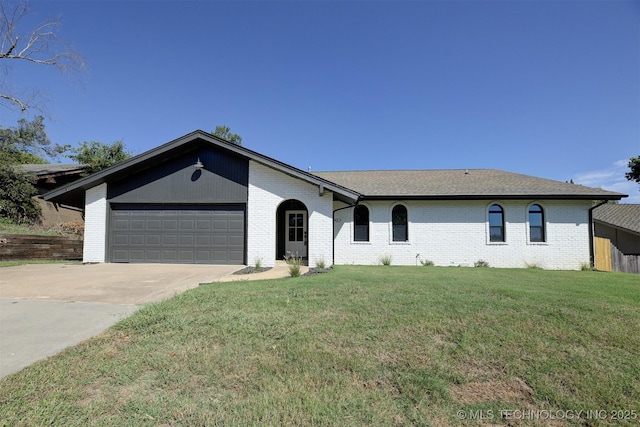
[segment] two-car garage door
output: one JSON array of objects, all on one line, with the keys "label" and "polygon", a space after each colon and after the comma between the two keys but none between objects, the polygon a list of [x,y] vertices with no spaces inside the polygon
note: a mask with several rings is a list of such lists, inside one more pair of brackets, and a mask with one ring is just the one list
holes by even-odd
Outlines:
[{"label": "two-car garage door", "polygon": [[244,264],[245,228],[245,205],[172,206],[160,205],[122,205],[112,204],[111,211],[109,241],[110,262],[152,263]]}]

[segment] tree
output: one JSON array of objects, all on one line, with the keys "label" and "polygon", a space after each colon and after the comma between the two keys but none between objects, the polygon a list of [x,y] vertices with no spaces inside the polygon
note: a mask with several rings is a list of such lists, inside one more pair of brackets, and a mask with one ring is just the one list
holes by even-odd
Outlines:
[{"label": "tree", "polygon": [[[37,25],[31,30],[23,30],[22,20],[30,13],[27,2],[23,0],[18,2],[0,1],[0,65],[3,69],[5,75],[9,74],[10,64],[25,64],[49,66],[57,69],[62,72],[77,72],[84,68],[84,63],[82,57],[73,51],[71,47],[57,38],[57,31],[60,25],[60,20],[47,20]],[[0,84],[0,101],[10,107],[18,107],[23,113],[32,108],[42,111],[42,107],[37,104],[40,94],[36,88],[30,95],[16,94],[3,80]]]},{"label": "tree", "polygon": [[630,172],[625,173],[625,177],[630,181],[634,181],[640,184],[640,154],[638,157],[634,157],[630,158],[628,165]]},{"label": "tree", "polygon": [[16,223],[34,223],[39,217],[41,212],[40,205],[33,198],[37,193],[36,188],[31,184],[29,175],[19,169],[14,165],[0,164],[0,218],[7,218]]},{"label": "tree", "polygon": [[0,164],[9,164],[46,163],[46,158],[54,158],[61,154],[66,148],[51,143],[46,134],[42,116],[37,116],[31,121],[24,119],[19,119],[17,127],[0,128]]},{"label": "tree", "polygon": [[237,134],[232,134],[229,127],[225,125],[217,125],[213,134],[213,135],[223,139],[227,141],[238,145],[242,145],[242,137]]},{"label": "tree", "polygon": [[17,223],[33,222],[40,216],[40,207],[32,198],[37,191],[30,181],[32,177],[21,170],[15,165],[29,163],[45,163],[44,157],[53,157],[60,151],[60,146],[52,146],[46,134],[42,116],[38,116],[30,122],[25,119],[18,120],[18,127],[8,128],[0,128],[0,217],[5,217]]},{"label": "tree", "polygon": [[124,142],[120,140],[107,144],[95,141],[87,142],[82,142],[78,148],[68,148],[73,154],[66,156],[71,159],[81,164],[88,165],[89,173],[93,173],[114,165],[131,157],[131,153],[126,148]]}]

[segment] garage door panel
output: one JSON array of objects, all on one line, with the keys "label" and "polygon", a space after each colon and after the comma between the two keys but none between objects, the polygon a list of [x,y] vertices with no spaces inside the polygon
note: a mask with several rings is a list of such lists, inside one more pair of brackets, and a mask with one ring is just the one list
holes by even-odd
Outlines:
[{"label": "garage door panel", "polygon": [[129,228],[129,223],[128,219],[119,219],[115,221],[114,222],[114,230],[128,230]]},{"label": "garage door panel", "polygon": [[164,219],[163,222],[163,228],[165,231],[170,230],[178,230],[178,221],[174,219]]},{"label": "garage door panel", "polygon": [[112,262],[156,263],[201,263],[224,264],[244,264],[245,252],[244,220],[245,216],[244,206],[212,206],[189,209],[172,209],[165,206],[132,205],[126,206],[114,205],[111,212],[110,254]]},{"label": "garage door panel", "polygon": [[196,229],[200,231],[201,230],[210,230],[211,228],[211,219],[209,218],[200,218],[196,220]]},{"label": "garage door panel", "polygon": [[178,236],[174,234],[165,234],[162,236],[163,240],[163,246],[177,246],[178,242]]},{"label": "garage door panel", "polygon": [[195,235],[195,245],[198,246],[204,246],[208,247],[213,245],[214,244],[213,239],[214,241],[215,237],[208,235]]},{"label": "garage door panel", "polygon": [[160,246],[162,242],[162,236],[158,234],[152,234],[154,235],[150,235],[146,236],[146,240],[145,244],[148,246]]},{"label": "garage door panel", "polygon": [[128,245],[129,243],[129,237],[128,235],[118,234],[114,234],[114,244],[119,245]]},{"label": "garage door panel", "polygon": [[213,238],[213,242],[212,246],[224,246],[228,245],[228,240],[229,240],[226,235],[214,235]]},{"label": "garage door panel", "polygon": [[137,234],[135,235],[130,235],[129,238],[129,244],[133,246],[144,246],[145,242],[145,237],[146,236]]},{"label": "garage door panel", "polygon": [[235,235],[231,235],[233,236],[229,236],[229,245],[234,247],[235,248],[236,248],[244,246],[244,238],[243,236]]},{"label": "garage door panel", "polygon": [[244,220],[232,220],[230,221],[229,222],[229,229],[232,230],[243,231],[244,229]]},{"label": "garage door panel", "polygon": [[179,246],[193,246],[194,244],[194,235],[190,234],[182,234],[180,235],[179,236]]},{"label": "garage door panel", "polygon": [[179,223],[179,230],[182,231],[194,231],[195,229],[195,221],[193,220],[180,220]]}]

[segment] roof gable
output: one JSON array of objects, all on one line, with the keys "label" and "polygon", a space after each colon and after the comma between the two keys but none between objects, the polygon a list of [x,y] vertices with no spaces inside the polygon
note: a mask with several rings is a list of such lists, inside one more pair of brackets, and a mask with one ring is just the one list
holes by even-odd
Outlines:
[{"label": "roof gable", "polygon": [[241,157],[258,162],[281,172],[331,191],[342,199],[356,201],[359,195],[353,191],[321,178],[236,144],[231,143],[201,130],[197,130],[184,136],[164,144],[139,155],[133,157],[101,171],[62,187],[44,195],[45,200],[69,202],[73,201],[77,206],[79,197],[88,189],[103,183],[121,179],[127,175],[137,173],[171,157],[176,157],[182,154],[185,150],[193,148],[199,145],[211,145]]}]

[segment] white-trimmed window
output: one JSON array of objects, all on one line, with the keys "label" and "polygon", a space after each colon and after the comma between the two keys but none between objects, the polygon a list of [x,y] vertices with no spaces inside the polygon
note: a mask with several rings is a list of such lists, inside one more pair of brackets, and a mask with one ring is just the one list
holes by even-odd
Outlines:
[{"label": "white-trimmed window", "polygon": [[489,242],[505,242],[505,229],[504,214],[504,210],[499,204],[494,204],[489,207],[488,213],[489,231]]},{"label": "white-trimmed window", "polygon": [[357,205],[354,209],[353,215],[354,227],[354,241],[359,242],[369,242],[369,210],[366,206],[362,205]]},{"label": "white-trimmed window", "polygon": [[401,204],[395,205],[392,210],[392,242],[408,242],[408,212],[406,207]]},{"label": "white-trimmed window", "polygon": [[545,224],[544,211],[542,207],[538,204],[534,204],[529,207],[528,212],[529,236],[529,241],[535,243],[541,243],[546,242]]}]

